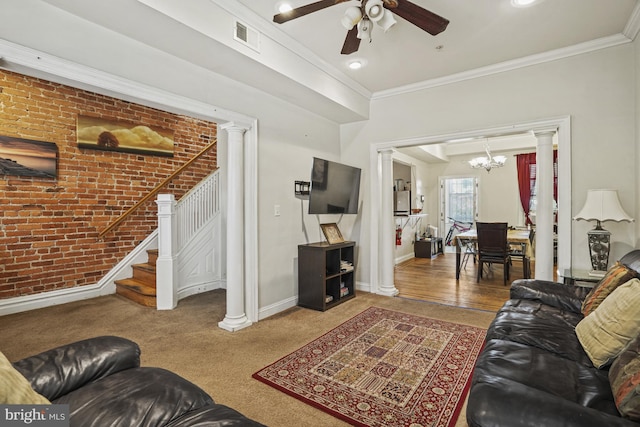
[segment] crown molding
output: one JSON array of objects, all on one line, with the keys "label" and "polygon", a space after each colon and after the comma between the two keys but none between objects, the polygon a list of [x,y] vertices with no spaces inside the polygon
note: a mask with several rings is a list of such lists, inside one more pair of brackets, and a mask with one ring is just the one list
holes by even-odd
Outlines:
[{"label": "crown molding", "polygon": [[375,100],[423,90],[473,79],[487,76],[530,66],[540,64],[612,47],[629,43],[633,40],[622,34],[606,37],[583,43],[571,46],[496,64],[438,78],[427,80],[420,82],[374,93],[371,99]]},{"label": "crown molding", "polygon": [[4,40],[0,39],[0,68],[52,81],[58,83],[111,96],[180,114],[185,114],[217,122],[232,121],[247,123],[252,123],[255,119],[251,117],[169,92],[73,62],[26,47]]},{"label": "crown molding", "polygon": [[626,37],[633,41],[637,36],[640,29],[640,2],[636,2],[636,5],[622,33]]},{"label": "crown molding", "polygon": [[253,27],[276,43],[295,54],[302,60],[307,62],[356,92],[360,95],[370,99],[372,95],[372,92],[332,65],[318,57],[318,56],[295,39],[283,32],[249,8],[236,0],[209,0],[245,23]]}]

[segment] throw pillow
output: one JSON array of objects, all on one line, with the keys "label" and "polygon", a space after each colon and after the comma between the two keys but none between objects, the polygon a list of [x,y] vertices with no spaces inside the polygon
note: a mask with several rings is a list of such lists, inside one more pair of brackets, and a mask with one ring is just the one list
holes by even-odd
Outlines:
[{"label": "throw pillow", "polygon": [[616,289],[599,305],[597,309],[580,321],[576,326],[575,331],[582,346],[594,365],[598,368],[605,366],[615,359],[627,344],[640,333],[640,279],[634,278]]},{"label": "throw pillow", "polygon": [[612,364],[609,373],[609,378],[616,406],[623,417],[636,421],[640,421],[640,334],[625,347],[625,348]]},{"label": "throw pillow", "polygon": [[636,272],[626,267],[618,261],[607,271],[607,273],[599,282],[586,296],[582,304],[582,314],[586,316],[593,312],[611,292],[621,285],[625,283],[636,276]]},{"label": "throw pillow", "polygon": [[0,404],[50,404],[49,400],[36,392],[32,389],[27,379],[13,367],[10,361],[0,352]]}]

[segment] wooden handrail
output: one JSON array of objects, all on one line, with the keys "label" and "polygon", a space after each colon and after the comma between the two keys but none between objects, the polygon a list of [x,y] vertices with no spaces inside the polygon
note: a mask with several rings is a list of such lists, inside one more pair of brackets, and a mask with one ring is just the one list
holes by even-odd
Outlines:
[{"label": "wooden handrail", "polygon": [[195,161],[217,144],[217,138],[204,147],[201,151],[166,178],[145,196],[141,199],[133,206],[123,213],[100,233],[97,237],[101,238],[121,223],[132,213],[136,210],[144,203],[154,196],[172,180]]}]

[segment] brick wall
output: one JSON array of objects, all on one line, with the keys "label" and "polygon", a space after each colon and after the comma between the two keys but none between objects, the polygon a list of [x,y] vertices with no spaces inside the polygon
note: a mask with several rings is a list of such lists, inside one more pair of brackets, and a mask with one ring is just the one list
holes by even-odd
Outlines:
[{"label": "brick wall", "polygon": [[[117,228],[99,240],[98,235],[109,224],[216,137],[216,124],[170,113],[50,82],[0,70],[0,135],[55,143],[59,151],[57,180],[0,175],[0,299],[96,283],[128,253],[157,227],[155,198],[151,199]],[[76,121],[78,114],[121,120],[174,130],[174,158],[78,148],[76,140]],[[167,191],[175,194],[177,199],[216,167],[216,152],[215,147],[167,186]]]}]

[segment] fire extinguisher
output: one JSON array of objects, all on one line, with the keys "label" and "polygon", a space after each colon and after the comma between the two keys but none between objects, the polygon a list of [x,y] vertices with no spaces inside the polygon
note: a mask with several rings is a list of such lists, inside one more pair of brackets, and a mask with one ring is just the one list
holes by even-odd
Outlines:
[{"label": "fire extinguisher", "polygon": [[396,229],[396,245],[399,246],[402,244],[402,229],[399,225]]}]

